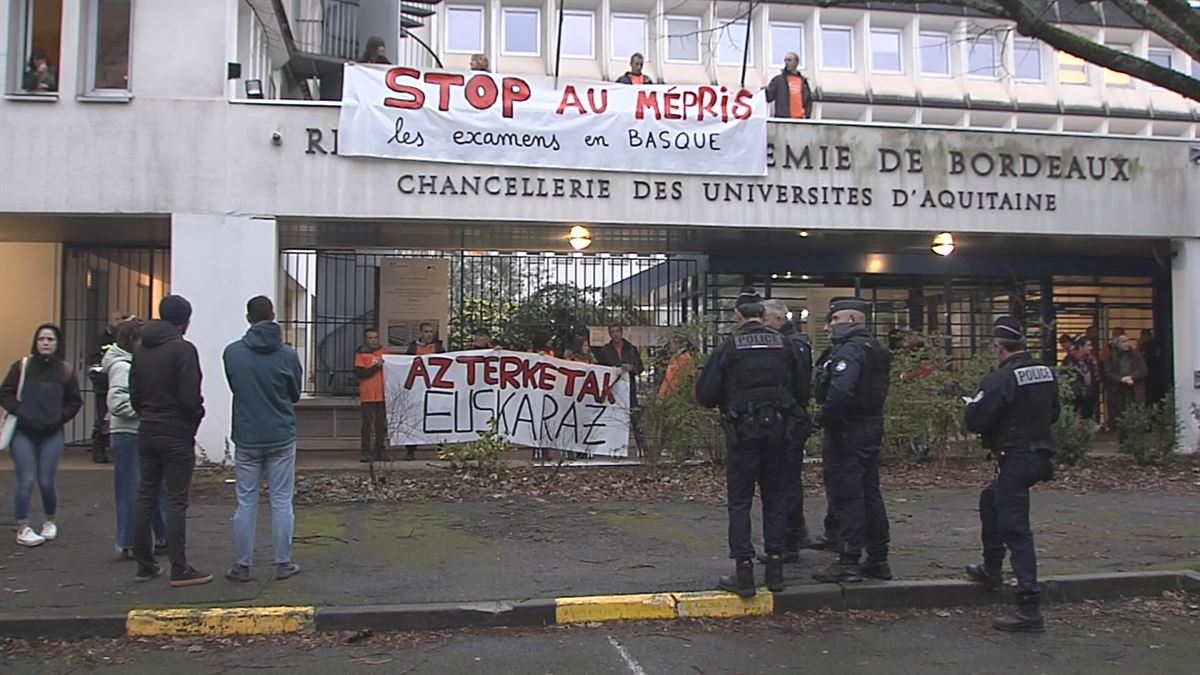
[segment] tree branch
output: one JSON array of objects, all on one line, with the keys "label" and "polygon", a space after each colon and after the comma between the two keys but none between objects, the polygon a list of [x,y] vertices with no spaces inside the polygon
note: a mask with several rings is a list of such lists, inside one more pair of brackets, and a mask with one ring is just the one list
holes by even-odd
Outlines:
[{"label": "tree branch", "polygon": [[1160,12],[1172,21],[1195,40],[1200,41],[1200,13],[1185,0],[1148,0],[1148,4]]},{"label": "tree branch", "polygon": [[1187,52],[1191,58],[1200,61],[1200,41],[1181,29],[1157,10],[1142,3],[1137,0],[1110,0],[1118,7],[1141,25],[1150,30]]}]

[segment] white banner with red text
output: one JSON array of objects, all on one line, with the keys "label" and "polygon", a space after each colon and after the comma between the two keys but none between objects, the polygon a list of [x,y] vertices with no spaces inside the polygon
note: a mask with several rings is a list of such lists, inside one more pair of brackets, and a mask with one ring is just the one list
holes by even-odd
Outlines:
[{"label": "white banner with red text", "polygon": [[435,355],[413,356],[392,355],[384,356],[384,376],[389,436],[392,446],[471,442],[479,438],[480,433],[493,428],[512,443],[528,447],[567,450],[586,454],[627,457],[630,430],[629,379],[619,368],[591,365],[534,354],[499,350],[472,350]]},{"label": "white banner with red text", "polygon": [[338,136],[338,155],[475,164],[665,173],[762,176],[767,172],[767,104],[764,92],[710,85],[672,85],[634,86],[600,82],[559,80],[546,77],[510,76],[480,72],[426,71],[407,67],[348,63],[345,68]]}]

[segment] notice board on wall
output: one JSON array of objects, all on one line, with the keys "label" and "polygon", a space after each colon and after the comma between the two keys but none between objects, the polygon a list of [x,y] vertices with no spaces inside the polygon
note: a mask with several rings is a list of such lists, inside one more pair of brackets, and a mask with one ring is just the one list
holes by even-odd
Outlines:
[{"label": "notice board on wall", "polygon": [[442,341],[447,330],[449,311],[449,261],[445,259],[427,258],[386,258],[381,264],[379,279],[379,328],[387,346],[394,349],[403,348],[419,337],[422,323],[433,324],[437,338]]}]

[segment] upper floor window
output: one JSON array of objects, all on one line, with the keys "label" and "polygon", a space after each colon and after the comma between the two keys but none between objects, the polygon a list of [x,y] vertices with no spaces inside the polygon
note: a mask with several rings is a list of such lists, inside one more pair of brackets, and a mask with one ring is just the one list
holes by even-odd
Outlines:
[{"label": "upper floor window", "polygon": [[63,0],[17,0],[12,4],[10,17],[15,27],[16,43],[11,54],[10,72],[15,76],[8,80],[14,83],[12,90],[21,93],[48,95],[56,93],[59,89],[58,70],[61,49]]},{"label": "upper floor window", "polygon": [[484,51],[484,13],[482,7],[460,6],[448,6],[446,10],[446,36],[445,43],[447,52],[472,54]]},{"label": "upper floor window", "polygon": [[940,75],[949,76],[951,72],[950,43],[950,34],[941,32],[921,32],[919,37],[920,43],[920,69],[922,74],[931,75]]},{"label": "upper floor window", "polygon": [[968,74],[972,77],[978,78],[997,79],[999,74],[998,69],[998,53],[997,42],[994,36],[988,34],[974,37],[968,43]]},{"label": "upper floor window", "polygon": [[794,23],[771,22],[770,27],[771,66],[783,68],[785,56],[789,53],[796,53],[799,58],[799,67],[804,68],[804,24]]},{"label": "upper floor window", "polygon": [[747,66],[754,66],[754,44],[751,33],[748,55],[745,55],[747,44],[747,21],[726,22],[718,18],[718,24],[722,26],[718,33],[718,63],[722,65],[731,65],[742,66],[744,55]]},{"label": "upper floor window", "polygon": [[647,41],[648,19],[647,15],[627,14],[612,14],[611,19],[611,59],[626,61],[635,53],[644,54],[647,50]]},{"label": "upper floor window", "polygon": [[676,16],[666,16],[665,21],[667,43],[666,60],[670,62],[693,63],[700,63],[700,39],[701,21],[699,17]]},{"label": "upper floor window", "polygon": [[852,27],[846,26],[821,26],[821,67],[826,70],[849,71],[854,71],[855,67],[854,54],[854,31]]},{"label": "upper floor window", "polygon": [[902,43],[901,30],[878,28],[871,30],[870,42],[871,64],[872,72],[881,73],[903,73]]},{"label": "upper floor window", "polygon": [[91,61],[89,90],[96,91],[129,91],[130,56],[131,0],[98,0],[88,5],[90,9],[89,19],[90,31],[94,45],[90,51]]},{"label": "upper floor window", "polygon": [[[1123,87],[1132,86],[1132,79],[1130,75],[1121,72],[1106,69],[1104,72],[1104,79],[1106,84],[1110,86]],[[1114,50],[1126,53],[1131,53],[1132,49],[1131,45],[1123,44],[1108,44],[1107,46]]]},{"label": "upper floor window", "polygon": [[1200,79],[1200,61],[1193,60],[1191,69],[1192,77],[1196,79]]},{"label": "upper floor window", "polygon": [[503,8],[502,13],[502,54],[517,56],[540,56],[540,13],[539,9],[513,8]]},{"label": "upper floor window", "polygon": [[1059,74],[1059,82],[1063,84],[1088,84],[1088,80],[1087,63],[1078,57],[1064,52],[1058,52]]},{"label": "upper floor window", "polygon": [[1018,38],[1013,41],[1013,46],[1015,78],[1020,81],[1039,82],[1044,80],[1042,64],[1042,43],[1034,39]]},{"label": "upper floor window", "polygon": [[562,31],[562,53],[564,57],[594,59],[594,39],[595,35],[594,22],[594,13],[590,11],[565,10],[563,14]]},{"label": "upper floor window", "polygon": [[1147,60],[1164,68],[1171,69],[1173,68],[1174,55],[1173,50],[1166,48],[1149,48]]}]

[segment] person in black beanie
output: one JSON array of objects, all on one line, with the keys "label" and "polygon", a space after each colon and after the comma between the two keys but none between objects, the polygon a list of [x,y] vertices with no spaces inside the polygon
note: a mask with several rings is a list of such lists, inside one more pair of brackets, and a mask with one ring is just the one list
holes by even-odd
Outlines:
[{"label": "person in black beanie", "polygon": [[190,486],[195,464],[195,436],[205,412],[201,392],[202,375],[195,346],[182,338],[190,324],[192,309],[190,303],[180,295],[167,295],[160,301],[159,312],[161,319],[147,323],[143,330],[141,343],[135,353],[130,378],[130,402],[140,418],[138,445],[141,472],[134,535],[134,556],[139,566],[134,581],[143,582],[157,578],[162,572],[153,555],[152,521],[161,486],[166,492],[166,540],[171,566],[170,585],[175,588],[210,583],[213,575],[198,571],[186,561],[186,520]]}]

